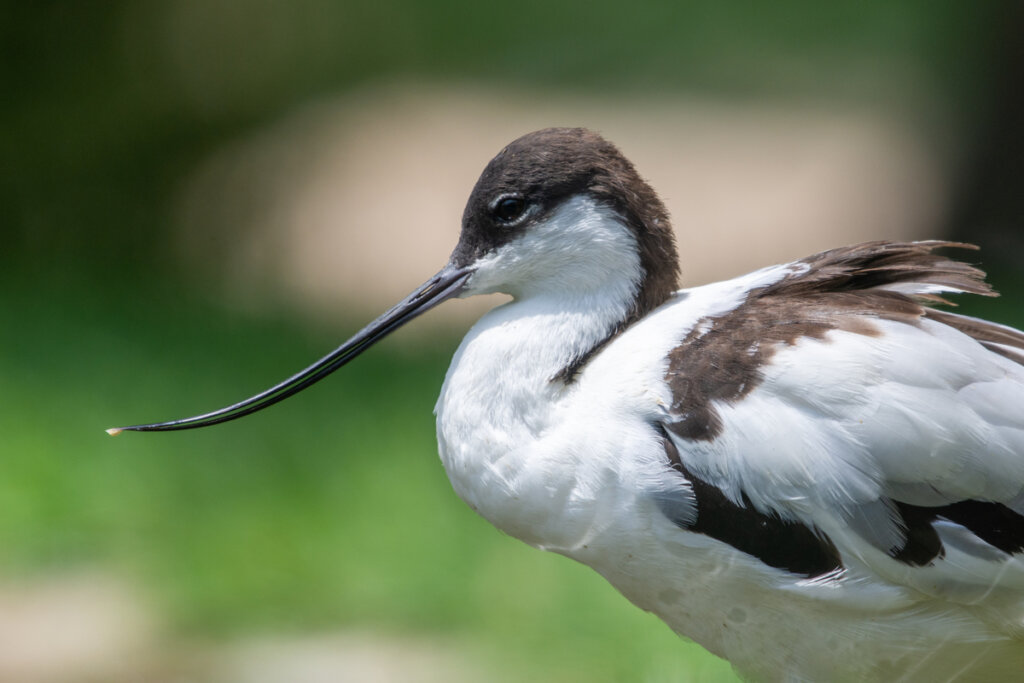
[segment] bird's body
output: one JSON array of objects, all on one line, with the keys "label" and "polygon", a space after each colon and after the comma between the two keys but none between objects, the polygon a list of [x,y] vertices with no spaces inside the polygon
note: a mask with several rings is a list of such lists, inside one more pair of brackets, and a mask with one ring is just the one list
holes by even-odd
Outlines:
[{"label": "bird's body", "polygon": [[[1024,669],[1024,564],[954,524],[938,527],[945,554],[919,566],[891,555],[907,545],[898,518],[883,507],[892,494],[935,507],[966,498],[1000,498],[1020,509],[1021,451],[1020,405],[1012,395],[1024,396],[1024,368],[943,323],[918,325],[868,318],[878,332],[837,330],[784,345],[760,371],[764,378],[742,400],[721,405],[722,432],[713,440],[676,437],[678,378],[670,376],[670,357],[696,329],[727,325],[754,292],[806,274],[809,264],[799,262],[675,294],[669,301],[610,341],[567,386],[549,381],[575,354],[576,333],[605,326],[597,306],[570,324],[564,315],[544,315],[553,303],[521,298],[485,316],[466,337],[450,369],[437,406],[440,453],[455,490],[471,507],[504,531],[542,549],[559,552],[594,568],[631,600],[758,680],[1006,680]],[[814,528],[836,547],[822,565],[790,531]],[[721,491],[731,512],[694,494],[692,483],[697,478]],[[702,515],[720,515],[725,528],[693,533]],[[748,552],[736,548],[759,534],[782,549],[775,556],[755,542]],[[735,514],[741,508],[794,523],[765,529],[759,517]],[[863,254],[883,255],[889,245],[868,245]],[[996,462],[978,463],[987,447]],[[671,448],[689,476],[673,466]],[[957,363],[938,362],[954,353]]]},{"label": "bird's body", "polygon": [[200,426],[249,413],[293,393],[332,371],[404,321],[449,297],[501,291],[514,299],[484,316],[461,342],[435,408],[441,459],[457,494],[495,526],[533,546],[567,555],[596,569],[627,597],[757,680],[1010,680],[1024,671],[1024,332],[931,308],[944,293],[990,294],[980,271],[935,252],[949,243],[874,243],[839,249],[724,282],[677,291],[678,266],[666,215],[657,197],[613,145],[582,129],[551,129],[523,136],[491,161],[469,197],[460,241],[448,266],[423,287],[321,362],[249,401],[209,415],[147,428]]}]

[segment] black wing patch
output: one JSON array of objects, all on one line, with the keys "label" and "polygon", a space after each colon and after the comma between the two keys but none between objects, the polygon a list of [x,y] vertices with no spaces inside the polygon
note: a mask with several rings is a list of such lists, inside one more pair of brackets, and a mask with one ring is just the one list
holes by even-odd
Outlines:
[{"label": "black wing patch", "polygon": [[721,490],[697,477],[682,464],[678,451],[664,429],[659,425],[666,453],[672,468],[679,472],[690,482],[696,502],[696,516],[673,514],[671,508],[665,506],[661,509],[671,521],[684,529],[714,538],[758,559],[766,565],[811,578],[828,574],[843,568],[839,553],[830,539],[820,531],[797,522],[785,520],[775,515],[768,515],[758,512],[744,494],[743,505],[737,505],[726,497]]},{"label": "black wing patch", "polygon": [[[659,507],[670,520],[681,528],[714,538],[758,559],[766,565],[811,578],[822,576],[843,568],[841,556],[830,538],[815,527],[757,511],[744,493],[741,506],[734,503],[718,488],[702,479],[686,468],[664,426],[657,425],[671,467],[682,475],[691,485],[694,500],[682,507],[660,500]],[[892,500],[893,511],[899,516],[896,522],[903,532],[903,544],[886,550],[888,555],[899,562],[916,567],[928,566],[945,555],[946,550],[934,523],[947,521],[961,526],[992,547],[1009,555],[1024,553],[1024,516],[1004,504],[990,501],[964,500],[940,506],[925,507]]]},{"label": "black wing patch", "polygon": [[931,524],[936,520],[935,508],[929,508],[911,505],[896,501],[892,501],[901,519],[897,522],[904,531],[905,539],[903,546],[889,549],[889,555],[899,561],[912,566],[925,566],[944,556],[945,550],[936,530]]},{"label": "black wing patch", "polygon": [[934,507],[922,507],[894,501],[902,520],[901,526],[906,529],[906,541],[902,547],[891,550],[889,554],[895,559],[913,566],[925,566],[944,556],[945,550],[933,523],[941,519],[960,525],[988,544],[1008,554],[1024,553],[1024,517],[1002,503],[974,500],[964,500],[951,504]]}]

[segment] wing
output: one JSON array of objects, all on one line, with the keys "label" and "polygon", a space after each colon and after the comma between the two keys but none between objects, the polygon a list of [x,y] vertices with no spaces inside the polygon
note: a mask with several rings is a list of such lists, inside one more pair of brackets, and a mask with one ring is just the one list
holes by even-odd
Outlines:
[{"label": "wing", "polygon": [[[991,293],[978,270],[933,252],[949,243],[872,243],[819,255],[798,263],[777,283],[751,291],[737,307],[697,323],[670,356],[667,379],[673,393],[671,417],[665,421],[668,459],[693,485],[698,511],[712,504],[732,515],[754,515],[772,555],[742,547],[734,539],[718,538],[777,567],[814,577],[841,568],[882,577],[936,596],[959,601],[997,600],[1006,589],[1014,596],[1011,620],[1020,628],[1024,568],[1024,334],[1012,328],[928,308],[945,292]],[[743,519],[736,516],[730,527],[734,532]]]}]

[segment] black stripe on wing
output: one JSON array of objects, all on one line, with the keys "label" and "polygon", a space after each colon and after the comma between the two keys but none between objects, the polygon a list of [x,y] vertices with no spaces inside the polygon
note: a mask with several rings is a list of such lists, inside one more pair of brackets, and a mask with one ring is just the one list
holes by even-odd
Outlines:
[{"label": "black stripe on wing", "polygon": [[811,578],[827,575],[843,568],[840,554],[830,539],[819,530],[796,521],[785,520],[776,515],[762,513],[756,510],[744,493],[742,505],[738,505],[729,499],[721,490],[696,476],[683,465],[676,447],[663,427],[659,426],[666,454],[672,468],[681,474],[691,485],[696,507],[695,516],[691,508],[686,510],[686,514],[675,514],[671,506],[662,505],[661,509],[672,522],[686,530],[714,538],[758,559],[766,565]]},{"label": "black stripe on wing", "polygon": [[930,507],[917,506],[895,501],[895,508],[901,517],[897,522],[905,532],[905,540],[901,547],[889,549],[889,554],[895,559],[913,566],[926,566],[945,555],[945,549],[934,525],[936,521],[945,520],[960,525],[991,546],[1008,554],[1024,553],[1024,517],[1010,508],[998,502],[971,500],[964,500],[942,506]]},{"label": "black stripe on wing", "polygon": [[[811,578],[827,575],[843,568],[841,556],[831,539],[818,528],[757,511],[746,494],[742,494],[742,504],[735,503],[718,488],[697,476],[683,464],[678,451],[664,426],[658,425],[669,465],[684,477],[691,488],[684,506],[671,499],[657,500],[662,513],[680,528],[714,538],[758,559],[766,565]],[[890,547],[877,546],[895,560],[914,567],[929,566],[946,555],[946,549],[935,523],[944,521],[959,525],[993,548],[1009,555],[1024,553],[1024,515],[999,502],[968,499],[940,506],[919,506],[890,499],[892,520],[899,529],[900,542]]]}]

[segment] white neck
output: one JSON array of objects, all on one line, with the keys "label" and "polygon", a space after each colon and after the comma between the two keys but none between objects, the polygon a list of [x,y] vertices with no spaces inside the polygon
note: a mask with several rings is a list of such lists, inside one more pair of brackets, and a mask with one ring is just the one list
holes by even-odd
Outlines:
[{"label": "white neck", "polygon": [[[512,293],[515,300],[486,314],[462,341],[446,377],[436,409],[440,455],[455,489],[464,500],[499,527],[530,542],[526,536],[538,530],[536,520],[523,519],[531,513],[514,499],[525,484],[520,478],[530,476],[525,468],[535,445],[553,420],[558,420],[558,404],[574,387],[552,379],[566,366],[606,338],[629,315],[639,284],[641,271],[634,238],[613,213],[582,197],[569,201],[547,221],[498,252],[482,268],[482,277],[471,281],[471,292],[502,291]],[[549,263],[547,268],[530,269],[525,277],[506,277],[520,262],[523,251]],[[504,276],[501,288],[487,284],[500,270]],[[565,268],[551,267],[557,261],[566,261]],[[589,231],[588,240],[581,239],[580,230]]]}]

